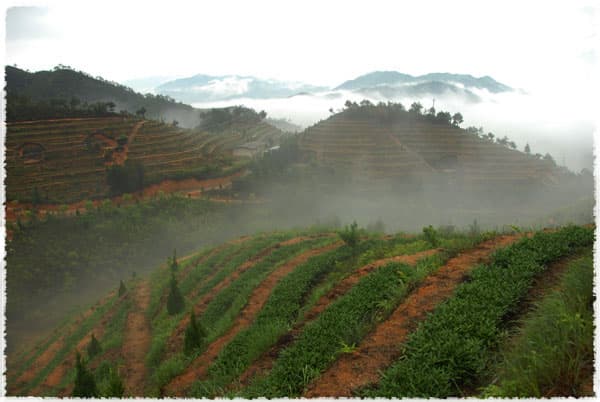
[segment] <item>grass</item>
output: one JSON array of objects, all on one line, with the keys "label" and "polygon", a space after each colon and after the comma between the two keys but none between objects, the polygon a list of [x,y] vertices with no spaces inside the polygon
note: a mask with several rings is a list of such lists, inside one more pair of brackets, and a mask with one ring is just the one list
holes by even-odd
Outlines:
[{"label": "grass", "polygon": [[518,331],[501,349],[501,359],[493,371],[497,380],[483,391],[483,396],[506,397],[524,397],[537,398],[553,396],[581,396],[580,387],[593,366],[593,336],[594,330],[592,305],[593,301],[593,256],[591,251],[569,264],[558,289],[548,295],[538,302],[534,310],[524,318]]},{"label": "grass", "polygon": [[[328,238],[314,240],[310,240],[287,246],[277,248],[243,273],[227,287],[221,290],[209,304],[199,320],[207,331],[206,345],[223,334],[231,325],[245,304],[253,289],[273,270],[301,251],[329,243],[334,240]],[[155,368],[152,375],[154,387],[159,389],[184,370],[194,358],[183,356],[181,352],[162,361],[167,340],[186,313],[182,313],[174,317],[169,317],[163,312],[156,321],[157,325],[153,329],[153,338],[147,358],[148,365]],[[266,247],[292,237],[292,232],[265,239],[257,239],[253,246],[247,250],[252,254],[242,253],[232,260],[215,275],[212,280],[200,289],[202,295],[206,292],[245,261]]]},{"label": "grass", "polygon": [[307,324],[300,336],[287,348],[282,351],[268,376],[257,380],[242,392],[243,397],[298,397],[308,384],[332,363],[336,360],[337,356],[346,350],[348,345],[358,344],[377,322],[383,320],[404,297],[415,283],[442,264],[442,259],[439,255],[422,259],[415,268],[404,264],[391,263],[367,275],[346,294],[335,301],[313,321]]},{"label": "grass", "polygon": [[572,252],[575,248],[592,244],[594,236],[592,230],[579,227],[568,227],[553,233],[538,232],[531,238],[525,238],[513,245],[495,252],[491,264],[473,269],[470,281],[458,287],[453,297],[441,305],[409,337],[404,347],[404,356],[383,372],[380,383],[376,387],[359,391],[360,396],[371,397],[445,397],[461,395],[461,389],[472,386],[485,367],[487,354],[499,342],[504,318],[517,307],[521,298],[525,295],[535,276],[544,271],[546,264]]},{"label": "grass", "polygon": [[72,352],[75,346],[98,322],[105,313],[111,309],[118,300],[117,296],[113,296],[107,303],[98,308],[87,318],[81,323],[77,329],[65,339],[63,346],[56,354],[50,362],[36,375],[34,379],[27,384],[21,391],[21,395],[26,395],[33,389],[39,385],[51,372],[55,367],[63,361],[67,354]]}]

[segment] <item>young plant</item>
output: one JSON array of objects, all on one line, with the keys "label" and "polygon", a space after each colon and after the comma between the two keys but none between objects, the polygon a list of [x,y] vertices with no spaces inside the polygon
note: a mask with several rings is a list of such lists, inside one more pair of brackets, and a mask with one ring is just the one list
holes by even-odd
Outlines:
[{"label": "young plant", "polygon": [[193,309],[190,315],[190,322],[185,332],[184,345],[184,353],[187,355],[191,355],[195,351],[201,348],[202,345],[206,336],[206,332],[204,328],[197,322]]},{"label": "young plant", "polygon": [[76,358],[76,374],[74,388],[72,394],[73,397],[98,397],[99,395],[94,377],[91,372],[87,369],[78,352],[77,351]]},{"label": "young plant", "polygon": [[342,230],[338,232],[339,237],[350,247],[353,249],[355,249],[358,243],[359,239],[358,226],[355,220],[349,227],[347,226]]},{"label": "young plant", "polygon": [[170,283],[170,291],[167,300],[167,310],[169,315],[174,315],[179,313],[184,310],[185,305],[185,301],[179,289],[174,273],[172,273]]},{"label": "young plant", "polygon": [[101,352],[101,348],[100,344],[93,333],[92,334],[91,339],[89,344],[88,345],[87,349],[88,357],[90,360]]}]

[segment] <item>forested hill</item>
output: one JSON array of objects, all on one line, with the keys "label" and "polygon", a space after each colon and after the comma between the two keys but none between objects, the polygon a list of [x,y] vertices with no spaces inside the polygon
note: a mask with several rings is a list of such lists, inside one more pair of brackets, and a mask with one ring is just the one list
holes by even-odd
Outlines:
[{"label": "forested hill", "polygon": [[175,120],[182,126],[191,128],[196,126],[200,123],[199,110],[185,104],[180,103],[166,96],[149,94],[142,95],[125,86],[113,82],[62,66],[55,67],[53,71],[40,71],[32,73],[10,66],[6,66],[7,120],[21,120],[26,119],[35,120],[39,118],[35,116],[28,117],[23,115],[24,110],[32,109],[39,110],[40,105],[58,105],[63,104],[67,108],[100,102],[114,102],[114,112],[124,110],[133,114],[141,110],[145,112],[145,117],[158,120],[163,119],[168,122]]}]

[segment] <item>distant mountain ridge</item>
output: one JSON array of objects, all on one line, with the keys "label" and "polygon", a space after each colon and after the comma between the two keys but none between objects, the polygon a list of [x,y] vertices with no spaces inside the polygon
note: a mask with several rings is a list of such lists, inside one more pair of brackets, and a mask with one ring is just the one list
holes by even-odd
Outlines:
[{"label": "distant mountain ridge", "polygon": [[416,76],[394,71],[374,71],[346,81],[334,88],[303,83],[261,79],[252,76],[232,75],[223,75],[217,76],[200,74],[190,77],[168,81],[154,88],[156,93],[169,96],[186,103],[197,103],[246,99],[269,99],[290,97],[303,94],[308,95],[329,91],[341,95],[341,91],[348,91],[367,96],[392,100],[402,97],[426,97],[432,95],[453,95],[462,97],[466,102],[478,102],[482,100],[473,90],[486,90],[491,93],[498,93],[512,91],[511,87],[499,82],[488,76],[476,77],[468,74],[434,73]]},{"label": "distant mountain ridge", "polygon": [[215,76],[200,74],[194,76],[170,81],[157,87],[155,92],[170,96],[184,102],[192,103],[228,100],[241,98],[266,99],[287,97],[302,92],[316,92],[325,90],[328,88],[295,82],[287,82],[275,80],[266,80],[250,76],[230,75]]},{"label": "distant mountain ridge", "polygon": [[414,76],[393,71],[376,71],[358,77],[352,80],[346,81],[334,89],[337,90],[358,90],[371,87],[413,84],[422,84],[428,82],[440,82],[448,84],[460,84],[467,88],[485,89],[493,93],[512,91],[512,88],[495,80],[489,76],[477,77],[467,74],[435,73],[431,73],[419,76]]}]

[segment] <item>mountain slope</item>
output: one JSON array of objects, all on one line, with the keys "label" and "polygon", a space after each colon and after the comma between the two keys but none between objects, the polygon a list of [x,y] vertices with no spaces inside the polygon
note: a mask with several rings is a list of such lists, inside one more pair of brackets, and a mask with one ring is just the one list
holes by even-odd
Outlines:
[{"label": "mountain slope", "polygon": [[150,94],[142,95],[125,86],[99,78],[95,78],[85,73],[66,68],[59,68],[52,71],[40,71],[31,73],[8,65],[5,70],[6,74],[6,89],[10,104],[11,97],[25,97],[35,102],[62,99],[69,103],[73,97],[77,98],[83,103],[107,102],[111,101],[116,104],[116,111],[125,110],[133,114],[142,107],[146,109],[146,117],[158,120],[162,118],[167,121],[177,120],[184,127],[196,127],[200,122],[199,111],[188,105],[183,104],[164,96],[158,96]]}]

